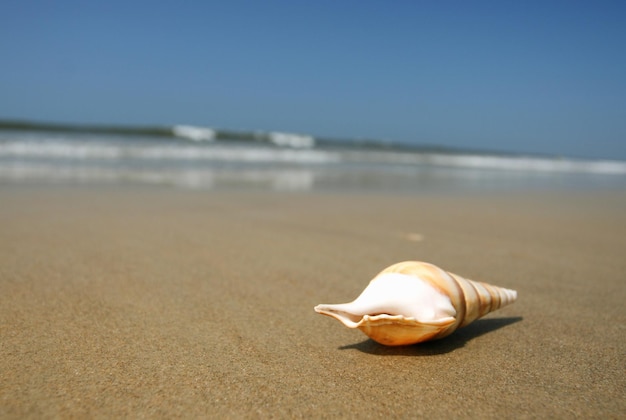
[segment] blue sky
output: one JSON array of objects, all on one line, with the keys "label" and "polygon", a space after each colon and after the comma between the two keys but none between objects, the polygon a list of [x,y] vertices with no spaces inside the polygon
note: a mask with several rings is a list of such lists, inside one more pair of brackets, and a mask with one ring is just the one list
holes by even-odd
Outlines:
[{"label": "blue sky", "polygon": [[287,1],[229,2],[57,1],[8,1],[0,5],[0,117],[63,122],[121,124],[193,124],[232,129],[283,130],[329,137],[367,137],[403,142],[469,148],[542,153],[572,156],[626,159],[626,1],[573,1]]}]

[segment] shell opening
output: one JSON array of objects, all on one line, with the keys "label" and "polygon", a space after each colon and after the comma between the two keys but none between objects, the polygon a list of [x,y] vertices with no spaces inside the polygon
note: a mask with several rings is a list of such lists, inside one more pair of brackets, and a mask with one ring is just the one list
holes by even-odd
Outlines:
[{"label": "shell opening", "polygon": [[398,273],[385,273],[372,280],[366,289],[353,302],[333,305],[322,304],[315,307],[316,312],[335,318],[350,328],[356,328],[368,317],[380,317],[409,319],[426,324],[439,324],[443,321],[447,322],[451,318],[455,316],[456,312],[449,298],[427,282],[417,277]]}]

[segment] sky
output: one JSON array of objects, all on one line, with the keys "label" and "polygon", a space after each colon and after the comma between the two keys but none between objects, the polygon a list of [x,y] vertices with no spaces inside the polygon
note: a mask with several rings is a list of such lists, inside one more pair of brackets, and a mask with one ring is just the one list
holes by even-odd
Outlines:
[{"label": "sky", "polygon": [[577,157],[626,159],[626,1],[297,1],[73,1],[4,1],[0,7],[0,119],[21,119],[50,122],[143,125],[191,124],[226,129],[294,132],[322,137],[383,139],[396,142],[510,152],[536,153]]}]

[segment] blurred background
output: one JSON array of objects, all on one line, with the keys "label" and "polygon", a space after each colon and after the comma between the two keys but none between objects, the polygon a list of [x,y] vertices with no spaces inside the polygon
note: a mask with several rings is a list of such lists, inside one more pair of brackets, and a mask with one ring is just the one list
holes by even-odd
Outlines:
[{"label": "blurred background", "polygon": [[626,4],[617,1],[477,2],[374,1],[160,2],[4,1],[0,19],[0,183],[135,183],[197,188],[266,188],[295,191],[344,188],[425,191],[446,189],[573,188],[623,188],[626,183]]}]

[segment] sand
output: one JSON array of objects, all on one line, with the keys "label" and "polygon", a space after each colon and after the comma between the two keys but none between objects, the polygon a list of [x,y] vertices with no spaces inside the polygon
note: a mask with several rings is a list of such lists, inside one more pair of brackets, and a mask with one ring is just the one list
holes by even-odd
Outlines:
[{"label": "sand", "polygon": [[[626,309],[626,194],[622,192],[525,193],[471,196],[368,194],[309,194],[191,191],[126,188],[40,188],[0,187],[0,418],[99,417],[280,417],[347,418],[414,417],[455,418],[468,417],[617,418],[626,416]],[[439,341],[401,348],[383,347],[363,335],[313,311],[315,304],[351,301],[383,267],[407,259],[429,261],[463,276],[518,290],[520,300]]]}]

